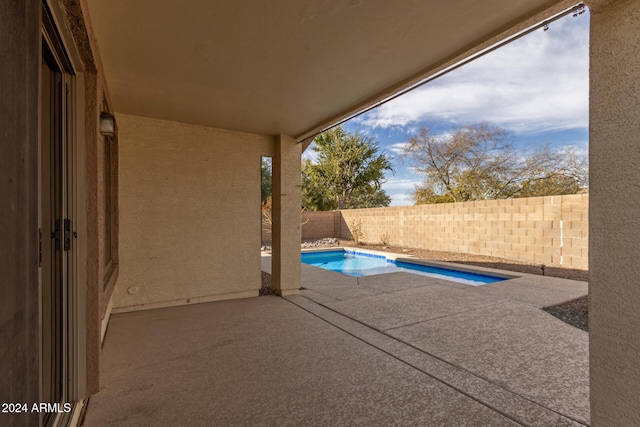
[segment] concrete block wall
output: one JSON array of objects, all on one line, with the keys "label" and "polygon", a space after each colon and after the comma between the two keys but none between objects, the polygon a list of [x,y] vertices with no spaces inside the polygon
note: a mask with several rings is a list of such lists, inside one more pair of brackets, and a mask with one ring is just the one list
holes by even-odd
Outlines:
[{"label": "concrete block wall", "polygon": [[[315,212],[307,211],[303,211],[301,215],[301,240],[304,241],[320,239],[328,237],[339,237],[341,234],[341,228],[343,221],[340,211],[321,211]],[[262,228],[262,242],[266,244],[271,243],[271,228],[263,223]]]},{"label": "concrete block wall", "polygon": [[336,237],[340,235],[340,228],[342,220],[340,211],[308,212],[306,211],[302,213],[302,239],[305,240],[319,239],[327,237]]},{"label": "concrete block wall", "polygon": [[494,256],[504,258],[529,261],[549,265],[588,269],[588,193],[578,195],[558,196],[443,204],[349,210],[341,211],[344,225],[336,237],[348,238],[352,228],[359,224],[364,234],[364,243],[386,243],[397,246]]}]

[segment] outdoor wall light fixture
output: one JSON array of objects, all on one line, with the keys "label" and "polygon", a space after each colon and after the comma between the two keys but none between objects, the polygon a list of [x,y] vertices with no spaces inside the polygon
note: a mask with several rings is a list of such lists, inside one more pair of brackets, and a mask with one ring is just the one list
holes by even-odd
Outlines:
[{"label": "outdoor wall light fixture", "polygon": [[113,114],[106,112],[102,112],[100,115],[99,132],[104,136],[115,136],[115,118]]}]

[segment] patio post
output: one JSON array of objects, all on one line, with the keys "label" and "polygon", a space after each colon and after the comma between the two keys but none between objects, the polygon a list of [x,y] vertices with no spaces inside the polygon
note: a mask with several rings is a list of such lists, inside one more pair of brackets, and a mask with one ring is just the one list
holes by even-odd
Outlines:
[{"label": "patio post", "polygon": [[272,168],[273,180],[272,195],[272,286],[278,295],[285,296],[299,293],[301,281],[300,275],[301,209],[301,144],[289,136],[281,135],[276,137]]},{"label": "patio post", "polygon": [[640,33],[640,2],[634,1],[593,0],[588,2],[591,12],[590,59],[590,196],[589,229],[590,305],[589,310],[591,390],[591,420],[593,426],[640,425],[640,406],[638,400],[640,377],[640,276],[640,177]]}]

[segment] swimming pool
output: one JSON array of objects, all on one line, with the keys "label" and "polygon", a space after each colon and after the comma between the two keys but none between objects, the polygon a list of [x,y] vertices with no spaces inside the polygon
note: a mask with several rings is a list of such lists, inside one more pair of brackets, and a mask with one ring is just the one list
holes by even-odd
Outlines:
[{"label": "swimming pool", "polygon": [[453,281],[474,286],[484,285],[508,279],[507,278],[445,268],[402,261],[395,260],[382,255],[344,249],[318,252],[304,252],[301,256],[301,261],[306,264],[352,276],[357,277],[398,272],[405,272]]}]

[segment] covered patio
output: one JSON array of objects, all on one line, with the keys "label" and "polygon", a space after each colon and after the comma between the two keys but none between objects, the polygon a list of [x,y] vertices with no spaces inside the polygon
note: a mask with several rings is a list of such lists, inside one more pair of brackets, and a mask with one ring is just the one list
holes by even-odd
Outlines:
[{"label": "covered patio", "polygon": [[[468,302],[472,293],[441,283],[413,283],[414,287],[385,292],[389,283],[347,288],[331,281],[299,292],[308,275],[300,266],[300,156],[316,134],[544,21],[580,10],[584,5],[569,0],[403,1],[371,0],[191,1],[69,0],[0,0],[0,127],[3,131],[0,160],[0,231],[5,243],[0,246],[0,401],[70,405],[70,412],[0,414],[0,424],[15,426],[76,426],[84,405],[92,395],[86,426],[153,423],[179,426],[185,418],[205,425],[204,416],[238,424],[340,420],[354,424],[368,417],[380,423],[425,420],[436,424],[459,417],[459,424],[569,425],[582,422],[604,427],[640,425],[640,315],[640,185],[640,2],[633,0],[590,0],[590,54],[589,337],[558,322],[522,299],[546,294],[543,287],[519,289],[520,295],[474,290],[473,300],[488,302],[480,307]],[[273,157],[273,286],[279,297],[260,298],[260,162],[263,155]],[[418,306],[404,321],[383,301],[429,300],[428,295],[439,295],[441,317],[431,318]],[[380,309],[390,316],[384,319],[368,316]],[[490,359],[477,358],[481,349]]]},{"label": "covered patio", "polygon": [[507,287],[492,285],[477,287],[405,273],[398,273],[356,278],[305,265],[301,266],[304,289],[299,296],[280,298],[274,296],[125,313],[112,316],[104,348],[104,388],[91,399],[85,418],[85,426],[264,425],[313,425],[546,426],[589,425],[588,334],[565,324],[539,309],[542,301],[555,303],[587,293],[587,283],[529,275],[509,280]]}]

